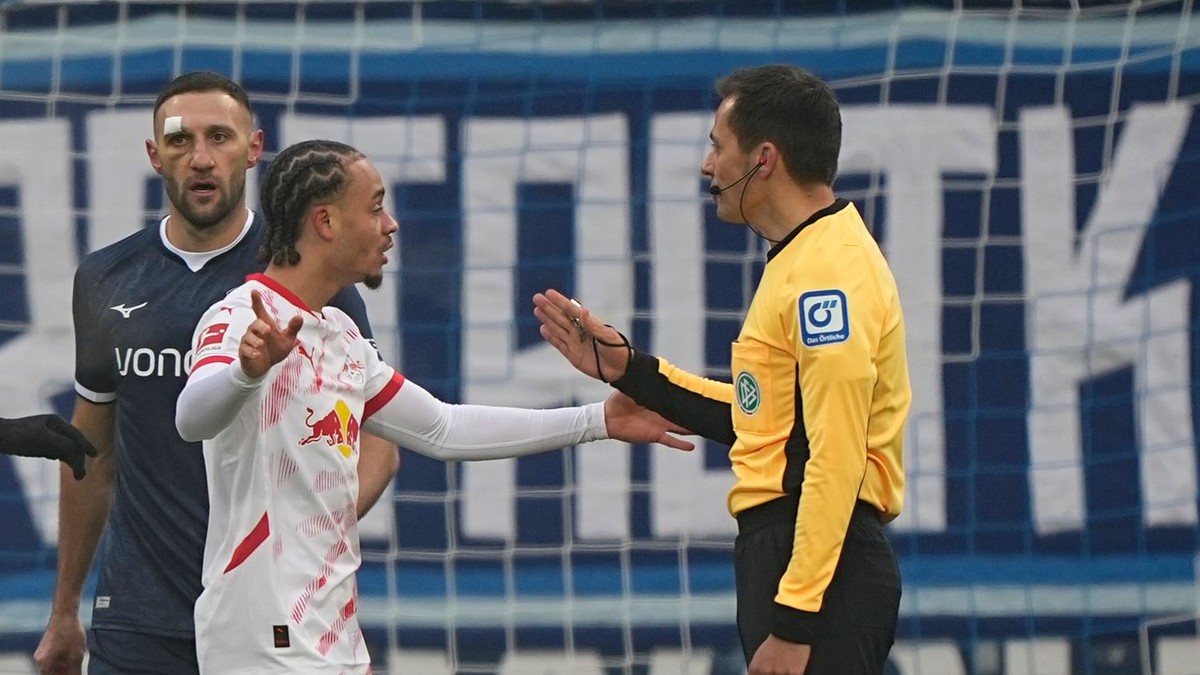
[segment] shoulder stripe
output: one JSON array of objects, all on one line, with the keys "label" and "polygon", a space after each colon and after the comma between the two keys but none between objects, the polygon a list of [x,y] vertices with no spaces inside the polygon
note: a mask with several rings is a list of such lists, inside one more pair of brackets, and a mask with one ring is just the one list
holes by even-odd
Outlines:
[{"label": "shoulder stripe", "polygon": [[201,368],[214,363],[229,364],[233,363],[234,359],[232,356],[222,354],[218,354],[203,358],[194,364],[190,373],[188,375],[193,374]]},{"label": "shoulder stripe", "polygon": [[391,379],[378,393],[364,404],[363,419],[364,423],[368,419],[390,401],[398,392],[406,379],[399,373],[394,371]]}]

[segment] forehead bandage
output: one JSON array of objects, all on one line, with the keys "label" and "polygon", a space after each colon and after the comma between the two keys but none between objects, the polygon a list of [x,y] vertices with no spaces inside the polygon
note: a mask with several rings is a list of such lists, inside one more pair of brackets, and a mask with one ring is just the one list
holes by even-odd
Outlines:
[{"label": "forehead bandage", "polygon": [[182,131],[182,116],[171,116],[164,119],[163,136],[167,135],[179,133]]}]

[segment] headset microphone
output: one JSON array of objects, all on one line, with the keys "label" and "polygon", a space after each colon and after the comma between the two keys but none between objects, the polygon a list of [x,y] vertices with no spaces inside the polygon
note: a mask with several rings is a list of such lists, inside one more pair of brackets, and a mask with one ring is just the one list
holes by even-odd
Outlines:
[{"label": "headset microphone", "polygon": [[761,157],[759,162],[735,182],[723,188],[719,187],[714,184],[710,185],[709,192],[713,196],[717,196],[735,187],[752,176],[759,168],[766,164],[766,157]]}]

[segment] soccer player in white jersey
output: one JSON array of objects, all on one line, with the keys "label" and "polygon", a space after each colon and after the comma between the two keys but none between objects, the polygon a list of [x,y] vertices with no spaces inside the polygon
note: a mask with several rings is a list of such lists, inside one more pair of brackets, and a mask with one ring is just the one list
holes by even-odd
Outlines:
[{"label": "soccer player in white jersey", "polygon": [[637,443],[656,442],[684,450],[693,446],[669,433],[684,431],[618,393],[603,402],[579,407],[537,410],[443,403],[384,363],[341,311],[325,305],[337,289],[357,281],[378,287],[397,223],[384,207],[384,187],[377,169],[355,148],[331,141],[306,141],[279,153],[264,182],[262,204],[267,230],[261,254],[269,267],[210,308],[195,330],[195,364],[177,406],[177,426],[184,439],[203,440],[211,507],[202,581],[204,588],[196,607],[198,654],[202,673],[369,673],[370,661],[357,620],[355,573],[361,562],[356,517],[358,438],[363,429],[442,460],[479,460],[514,457],[609,437]]}]

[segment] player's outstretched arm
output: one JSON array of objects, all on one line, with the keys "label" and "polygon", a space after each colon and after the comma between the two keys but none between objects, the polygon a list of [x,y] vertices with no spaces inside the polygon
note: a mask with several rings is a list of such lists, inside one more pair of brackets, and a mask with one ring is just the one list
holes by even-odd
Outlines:
[{"label": "player's outstretched arm", "polygon": [[44,458],[61,461],[70,467],[76,480],[82,479],[86,473],[85,458],[97,456],[97,449],[76,428],[55,414],[40,414],[21,418],[0,419],[0,452],[11,455]]},{"label": "player's outstretched arm", "polygon": [[669,435],[681,429],[654,413],[639,407],[617,391],[609,402],[550,409],[531,409],[494,406],[449,404],[441,401],[412,381],[407,379],[393,397],[364,422],[363,429],[389,439],[415,452],[444,461],[469,461],[517,457],[607,438],[639,443],[660,442],[675,448],[690,450],[693,444]]},{"label": "player's outstretched arm", "polygon": [[558,350],[576,369],[592,378],[611,383],[624,375],[632,352],[619,332],[590,313],[587,308],[554,289],[549,289],[542,293],[535,294],[533,298],[535,315],[541,323],[540,332],[543,338]]}]

